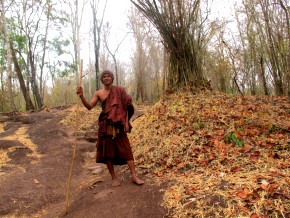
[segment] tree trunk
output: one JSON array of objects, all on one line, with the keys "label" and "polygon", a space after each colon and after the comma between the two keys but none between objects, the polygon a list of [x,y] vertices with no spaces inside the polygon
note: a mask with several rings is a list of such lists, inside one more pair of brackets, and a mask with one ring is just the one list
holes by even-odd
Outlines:
[{"label": "tree trunk", "polygon": [[168,55],[167,55],[165,46],[164,45],[163,58],[163,68],[162,83],[162,91],[165,91],[167,87],[166,85],[167,83],[166,79],[168,78]]},{"label": "tree trunk", "polygon": [[116,78],[116,85],[119,86],[119,76],[117,62],[115,55],[113,57],[115,72]]},{"label": "tree trunk", "polygon": [[[284,12],[286,17],[287,34],[288,40],[288,47],[290,43],[290,23],[289,18],[290,20],[288,9],[289,11],[289,5],[287,10],[287,8],[284,4],[282,0],[279,0],[280,5]],[[290,102],[290,49],[288,49],[286,55],[287,53],[287,69],[288,67],[286,74],[287,85],[288,93],[288,99]]]},{"label": "tree trunk", "polygon": [[100,89],[100,72],[99,65],[100,53],[101,35],[101,31],[103,24],[104,14],[107,2],[107,0],[106,0],[105,5],[103,11],[102,17],[100,22],[98,21],[97,16],[97,11],[98,5],[96,8],[95,1],[93,0],[90,2],[93,15],[93,27],[94,45],[95,64],[96,83],[96,90]]},{"label": "tree trunk", "polygon": [[33,104],[29,95],[29,92],[26,87],[24,79],[22,75],[21,69],[18,63],[18,61],[14,50],[12,46],[12,43],[10,42],[11,51],[13,63],[14,63],[14,67],[15,71],[16,71],[20,86],[23,96],[25,100],[26,106],[26,110],[33,110],[35,109]]},{"label": "tree trunk", "polygon": [[[82,19],[79,21],[78,4],[78,0],[76,0],[76,21],[77,21],[76,25],[77,29],[76,28],[77,36],[77,42],[76,40],[77,46],[77,68],[76,79],[78,86],[83,86],[82,81],[83,81],[82,78],[79,78],[80,73],[82,69],[80,68],[82,68],[80,51],[81,44],[80,35],[80,26],[81,28]],[[84,14],[81,14],[81,18],[82,18],[82,15]]]},{"label": "tree trunk", "polygon": [[47,3],[48,10],[47,11],[47,20],[45,34],[43,45],[43,52],[42,59],[40,67],[40,75],[39,77],[40,91],[42,98],[44,97],[44,85],[43,78],[45,61],[46,53],[46,48],[48,32],[49,25],[50,19],[51,9],[52,7],[49,1]]},{"label": "tree trunk", "polygon": [[96,13],[93,7],[92,9],[93,13],[93,29],[94,43],[94,47],[95,65],[96,82],[95,86],[97,91],[100,87],[100,77],[99,60],[100,41],[100,29],[98,29],[96,14]]},{"label": "tree trunk", "polygon": [[37,75],[34,61],[34,57],[32,51],[32,46],[31,39],[28,38],[29,51],[28,52],[29,57],[30,71],[31,75],[30,80],[31,87],[36,103],[38,109],[40,109],[43,105],[42,99],[39,91],[39,87],[37,83]]},{"label": "tree trunk", "polygon": [[285,93],[284,92],[282,80],[282,73],[279,64],[279,62],[276,48],[279,46],[275,45],[274,36],[270,23],[270,17],[268,8],[269,6],[269,2],[263,1],[260,2],[261,7],[264,17],[266,32],[266,36],[268,40],[269,52],[270,60],[274,82],[274,86],[276,95],[281,96]]},{"label": "tree trunk", "polygon": [[0,98],[0,111],[4,111],[4,103],[5,105],[4,94],[5,92],[4,87],[3,72],[4,71],[0,68],[1,69],[0,74],[1,87]]},{"label": "tree trunk", "polygon": [[267,82],[265,74],[265,71],[263,58],[262,56],[260,59],[260,65],[261,73],[260,71],[262,82],[264,93],[267,97],[269,95],[269,91],[267,86]]},{"label": "tree trunk", "polygon": [[11,50],[9,40],[9,35],[8,33],[6,19],[4,11],[5,11],[4,4],[4,0],[1,0],[1,23],[2,23],[1,27],[2,31],[4,34],[5,42],[7,49],[7,69],[8,75],[7,79],[8,89],[8,97],[9,107],[9,111],[12,111],[13,109],[13,103],[12,84],[12,76],[11,57]]}]

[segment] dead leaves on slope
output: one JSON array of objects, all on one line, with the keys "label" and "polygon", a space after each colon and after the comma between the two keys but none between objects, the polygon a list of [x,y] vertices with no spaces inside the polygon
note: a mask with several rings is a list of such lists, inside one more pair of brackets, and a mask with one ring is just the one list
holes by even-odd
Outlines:
[{"label": "dead leaves on slope", "polygon": [[174,215],[179,213],[178,217],[240,217],[244,216],[251,217],[287,217],[290,213],[289,184],[290,166],[289,162],[290,156],[289,134],[290,130],[289,110],[290,106],[285,98],[242,97],[220,94],[205,93],[197,95],[183,92],[165,96],[142,116],[133,122],[133,131],[130,135],[130,139],[133,146],[136,162],[146,171],[154,174],[159,181],[171,184],[164,194],[164,205],[172,209]]}]

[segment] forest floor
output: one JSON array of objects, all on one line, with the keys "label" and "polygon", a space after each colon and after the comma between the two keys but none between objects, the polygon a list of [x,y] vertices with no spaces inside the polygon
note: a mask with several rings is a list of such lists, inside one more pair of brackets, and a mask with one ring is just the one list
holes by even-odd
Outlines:
[{"label": "forest floor", "polygon": [[[64,110],[55,109],[34,113],[23,114],[11,117],[0,117],[0,194],[0,216],[5,217],[112,217],[237,217],[265,218],[269,217],[290,217],[290,104],[285,97],[246,97],[206,92],[195,95],[188,90],[176,93],[167,93],[153,106],[139,107],[132,122],[133,130],[129,135],[139,175],[146,183],[142,186],[137,186],[130,181],[127,166],[117,167],[117,174],[121,181],[121,187],[112,188],[109,174],[103,165],[98,165],[94,162],[95,150],[97,110],[88,111],[77,105]],[[74,145],[76,145],[76,155],[69,198],[70,204],[66,208],[66,192]],[[99,171],[95,176],[93,169]]]}]

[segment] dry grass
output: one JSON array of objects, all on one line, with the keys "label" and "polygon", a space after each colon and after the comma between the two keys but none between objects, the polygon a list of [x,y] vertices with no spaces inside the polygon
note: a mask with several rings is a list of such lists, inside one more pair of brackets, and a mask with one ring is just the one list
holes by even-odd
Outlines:
[{"label": "dry grass", "polygon": [[[6,141],[12,140],[16,140],[23,144],[26,148],[30,149],[33,152],[30,154],[27,155],[33,157],[34,157],[37,159],[41,158],[41,155],[37,153],[37,147],[29,138],[27,134],[27,128],[25,127],[21,127],[16,131],[14,135],[5,137],[3,137],[3,140],[8,140]],[[24,147],[17,146],[13,146],[1,151],[0,156],[0,166],[6,165],[11,159],[10,159],[8,154],[13,152],[17,149],[21,149]]]}]

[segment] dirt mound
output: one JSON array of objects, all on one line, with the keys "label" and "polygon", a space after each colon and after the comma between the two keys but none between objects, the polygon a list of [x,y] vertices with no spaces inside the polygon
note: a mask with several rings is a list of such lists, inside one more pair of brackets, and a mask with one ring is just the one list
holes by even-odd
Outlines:
[{"label": "dirt mound", "polygon": [[290,217],[290,125],[289,121],[290,115],[290,105],[286,98],[272,97],[243,97],[223,94],[203,93],[196,95],[189,92],[180,92],[166,95],[133,124],[133,131],[130,137],[138,166],[143,168],[145,172],[153,173],[161,183],[166,181],[169,185],[164,194],[164,205],[176,214],[183,217]]}]

